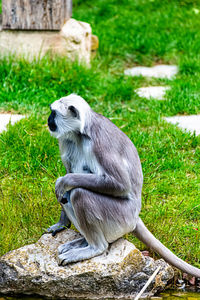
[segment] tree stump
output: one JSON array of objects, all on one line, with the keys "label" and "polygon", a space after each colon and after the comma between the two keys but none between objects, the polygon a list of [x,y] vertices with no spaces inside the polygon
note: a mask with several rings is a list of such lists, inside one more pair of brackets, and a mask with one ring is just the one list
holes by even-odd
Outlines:
[{"label": "tree stump", "polygon": [[2,29],[23,30],[60,30],[66,21],[71,17],[72,7],[72,0],[3,0],[2,5]]}]

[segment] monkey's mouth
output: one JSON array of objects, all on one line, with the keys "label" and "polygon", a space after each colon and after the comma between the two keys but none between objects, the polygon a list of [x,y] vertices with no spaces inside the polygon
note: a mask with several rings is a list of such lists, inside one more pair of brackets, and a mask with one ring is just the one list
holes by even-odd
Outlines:
[{"label": "monkey's mouth", "polygon": [[48,121],[48,126],[51,132],[52,130],[53,132],[56,131],[56,127],[57,129],[56,124],[49,124],[49,123]]}]

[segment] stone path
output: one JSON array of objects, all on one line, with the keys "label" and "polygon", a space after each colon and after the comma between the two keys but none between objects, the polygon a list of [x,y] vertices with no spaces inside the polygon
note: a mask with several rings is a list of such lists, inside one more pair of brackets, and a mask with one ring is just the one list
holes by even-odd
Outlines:
[{"label": "stone path", "polygon": [[164,100],[165,92],[171,88],[168,86],[150,86],[148,87],[144,87],[136,89],[135,91],[139,96],[144,98],[151,99]]},{"label": "stone path", "polygon": [[156,65],[158,66],[150,67],[146,67],[140,66],[131,68],[124,71],[125,75],[134,76],[142,76],[147,77],[162,78],[171,79],[176,75],[178,71],[178,67],[174,65]]},{"label": "stone path", "polygon": [[200,115],[191,115],[187,116],[179,116],[169,117],[165,117],[165,120],[170,123],[176,125],[182,129],[184,129],[189,132],[194,133],[195,131],[196,135],[199,135],[200,133]]},{"label": "stone path", "polygon": [[6,128],[9,123],[10,121],[12,125],[16,122],[22,119],[23,118],[25,118],[25,116],[17,114],[0,114],[0,132],[1,132],[7,129],[8,128]]},{"label": "stone path", "polygon": [[[158,65],[153,67],[148,67],[140,66],[127,69],[124,72],[125,75],[134,76],[139,76],[159,78],[173,79],[175,75],[176,75],[178,71],[178,67],[175,65]],[[164,119],[168,122],[172,124],[176,125],[180,128],[192,133],[196,132],[196,135],[200,135],[200,115],[191,115],[189,116],[183,116],[165,117]],[[144,98],[151,99],[164,100],[165,92],[171,88],[168,86],[150,86],[148,87],[144,87],[136,89],[135,91],[139,96]]]}]

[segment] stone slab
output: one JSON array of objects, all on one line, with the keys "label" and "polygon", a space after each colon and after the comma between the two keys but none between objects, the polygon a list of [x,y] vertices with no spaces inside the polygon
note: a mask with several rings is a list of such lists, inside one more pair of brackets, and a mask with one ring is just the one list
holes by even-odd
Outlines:
[{"label": "stone slab", "polygon": [[91,48],[91,38],[92,32],[90,24],[76,20],[71,18],[64,24],[62,28],[59,32],[51,31],[24,31],[4,30],[0,31],[0,54],[5,56],[8,55],[12,55],[21,56],[32,61],[34,58],[39,59],[49,52],[65,56],[70,60],[74,60],[76,59],[81,62],[86,63],[88,66],[90,62]]},{"label": "stone slab", "polygon": [[169,117],[165,117],[165,120],[170,123],[176,125],[180,128],[192,133],[196,132],[196,135],[199,135],[200,133],[200,115],[191,115],[187,116],[179,116]]},{"label": "stone slab", "polygon": [[136,89],[135,91],[139,96],[144,98],[151,99],[164,100],[165,92],[171,88],[168,86],[150,86],[148,87],[144,87]]},{"label": "stone slab", "polygon": [[0,114],[0,132],[1,132],[7,129],[8,128],[6,128],[9,123],[10,121],[12,125],[16,122],[21,120],[21,119],[25,118],[25,116],[17,114]]},{"label": "stone slab", "polygon": [[127,69],[124,72],[125,75],[134,76],[138,76],[151,77],[167,79],[173,79],[173,77],[177,74],[178,70],[178,67],[175,65],[159,65],[152,67],[148,67],[140,66]]},{"label": "stone slab", "polygon": [[0,292],[4,294],[32,294],[44,296],[53,299],[114,299],[129,298],[133,299],[140,291],[149,278],[158,267],[161,266],[160,270],[153,281],[146,290],[144,296],[151,296],[160,290],[164,289],[168,281],[173,278],[174,274],[173,268],[161,259],[156,261],[149,257],[144,257],[140,251],[131,243],[124,239],[120,239],[110,245],[109,249],[101,255],[85,261],[69,264],[64,267],[58,265],[57,257],[58,253],[57,250],[59,245],[76,238],[80,237],[79,233],[69,229],[59,233],[54,237],[50,234],[45,234],[34,244],[25,246],[16,250],[9,252],[0,258]]}]

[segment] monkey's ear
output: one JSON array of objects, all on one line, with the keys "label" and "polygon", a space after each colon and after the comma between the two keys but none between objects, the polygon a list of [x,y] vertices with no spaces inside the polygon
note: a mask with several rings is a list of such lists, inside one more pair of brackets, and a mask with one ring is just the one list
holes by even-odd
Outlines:
[{"label": "monkey's ear", "polygon": [[77,109],[73,106],[69,106],[68,108],[71,113],[73,117],[78,118],[79,118],[79,113]]}]

